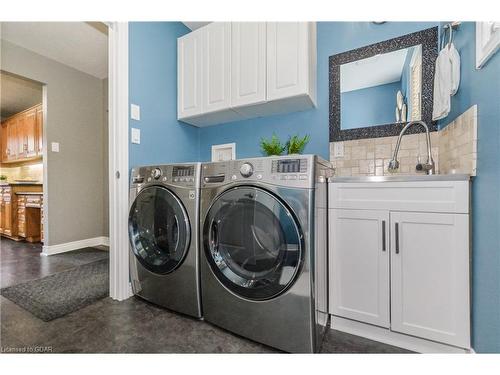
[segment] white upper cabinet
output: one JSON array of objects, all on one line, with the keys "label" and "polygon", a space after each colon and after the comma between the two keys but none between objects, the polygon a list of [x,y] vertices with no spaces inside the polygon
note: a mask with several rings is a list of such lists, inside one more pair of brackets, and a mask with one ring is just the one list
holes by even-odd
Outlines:
[{"label": "white upper cabinet", "polygon": [[197,30],[178,39],[178,118],[181,119],[202,114],[202,57],[203,31]]},{"label": "white upper cabinet", "polygon": [[264,103],[266,100],[266,22],[238,22],[232,24],[231,77],[231,106],[236,107]]},{"label": "white upper cabinet", "polygon": [[315,23],[293,22],[271,22],[267,26],[267,98],[269,101],[291,97],[303,96],[315,105],[316,99],[315,87],[316,71],[316,30]]},{"label": "white upper cabinet", "polygon": [[215,22],[207,25],[178,39],[178,119],[197,126],[207,126],[242,119],[303,110],[314,107],[316,102],[316,23],[221,23]]},{"label": "white upper cabinet", "polygon": [[211,23],[204,27],[203,70],[203,93],[202,97],[203,103],[202,107],[204,113],[206,113],[223,110],[229,108],[231,99],[230,95],[231,89],[231,66],[230,62],[231,56],[231,23],[219,22],[221,23]]}]

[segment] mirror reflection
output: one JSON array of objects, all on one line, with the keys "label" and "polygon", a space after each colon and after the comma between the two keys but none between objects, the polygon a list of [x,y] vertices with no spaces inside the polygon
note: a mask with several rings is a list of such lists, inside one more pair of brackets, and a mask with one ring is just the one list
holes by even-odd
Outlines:
[{"label": "mirror reflection", "polygon": [[422,56],[422,49],[420,44],[412,47],[374,56],[344,64],[340,66],[340,82],[341,130],[352,129],[408,121],[421,120]]}]

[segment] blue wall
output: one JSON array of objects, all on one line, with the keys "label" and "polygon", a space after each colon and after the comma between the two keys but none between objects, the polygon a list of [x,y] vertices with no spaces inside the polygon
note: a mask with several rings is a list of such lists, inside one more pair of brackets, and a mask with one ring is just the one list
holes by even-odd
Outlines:
[{"label": "blue wall", "polygon": [[[310,134],[312,139],[304,152],[319,154],[325,158],[329,158],[328,121],[328,56],[427,28],[439,25],[435,22],[418,23],[406,22],[390,22],[380,25],[364,22],[319,22],[317,31],[318,61],[317,70],[318,108],[303,112],[243,121],[206,128],[198,129],[176,121],[176,38],[189,31],[180,22],[168,23],[130,23],[130,102],[141,105],[141,122],[130,121],[130,126],[136,126],[142,129],[142,145],[130,145],[130,166],[166,162],[197,160],[206,161],[210,159],[210,148],[212,144],[237,142],[237,158],[261,155],[258,144],[261,137],[269,137],[273,132],[285,140],[290,133]],[[473,272],[472,276],[473,286],[473,346],[477,352],[500,352],[500,138],[500,53],[496,54],[482,70],[475,70],[475,24],[463,23],[455,35],[455,43],[461,55],[461,84],[458,92],[452,99],[452,110],[449,116],[439,123],[443,127],[474,104],[478,104],[479,125],[478,162],[478,174],[473,183]]]},{"label": "blue wall", "polygon": [[156,164],[171,162],[186,162],[198,159],[198,129],[177,121],[177,38],[187,33],[189,29],[179,22],[131,22],[129,26],[129,98],[130,102],[141,106],[141,121],[129,120],[129,126],[141,129],[141,144],[131,144],[129,150],[129,161],[130,167],[141,165]]},{"label": "blue wall", "polygon": [[327,159],[329,158],[328,87],[328,57],[335,54],[428,28],[438,26],[439,22],[390,22],[380,25],[376,25],[370,22],[317,22],[317,108],[302,112],[248,120],[200,129],[200,158],[203,162],[211,158],[211,144],[236,142],[236,154],[237,158],[260,156],[259,141],[261,137],[270,137],[274,132],[285,141],[291,133],[310,134],[311,139],[304,152],[318,154]]},{"label": "blue wall", "polygon": [[341,94],[341,129],[350,129],[392,123],[396,121],[395,116],[396,100],[397,92],[402,89],[402,82],[399,81],[346,92]]},{"label": "blue wall", "polygon": [[500,352],[500,95],[500,53],[495,54],[480,71],[475,69],[475,22],[466,22],[461,25],[454,35],[454,43],[461,56],[461,80],[459,89],[451,101],[451,111],[448,117],[439,122],[441,129],[474,104],[478,104],[478,122],[477,177],[473,179],[472,194],[473,239],[472,286],[472,308],[473,346],[477,352]]}]

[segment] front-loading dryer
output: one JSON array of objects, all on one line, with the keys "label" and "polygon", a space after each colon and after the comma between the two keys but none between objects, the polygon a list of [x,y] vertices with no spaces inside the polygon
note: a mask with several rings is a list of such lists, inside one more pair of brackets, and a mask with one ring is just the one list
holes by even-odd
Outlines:
[{"label": "front-loading dryer", "polygon": [[327,208],[326,179],[331,171],[330,164],[313,155],[259,158],[202,164],[200,216],[201,221],[200,230],[203,319],[219,326],[256,341],[290,352],[315,352],[319,350],[327,320],[327,239],[326,232]]},{"label": "front-loading dryer", "polygon": [[198,163],[136,167],[132,169],[131,178],[129,219],[128,223],[130,258],[130,277],[134,294],[153,303],[178,312],[200,318],[202,317],[200,294],[198,237],[199,213],[199,189],[200,167]]}]

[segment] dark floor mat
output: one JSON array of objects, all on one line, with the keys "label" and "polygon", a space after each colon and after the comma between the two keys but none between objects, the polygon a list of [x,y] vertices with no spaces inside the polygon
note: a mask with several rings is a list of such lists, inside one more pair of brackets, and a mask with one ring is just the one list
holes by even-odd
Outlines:
[{"label": "dark floor mat", "polygon": [[82,265],[60,273],[2,289],[1,294],[5,297],[32,313],[32,314],[45,321],[49,321],[63,316],[79,309],[109,295],[109,259],[103,259],[98,261]]}]

